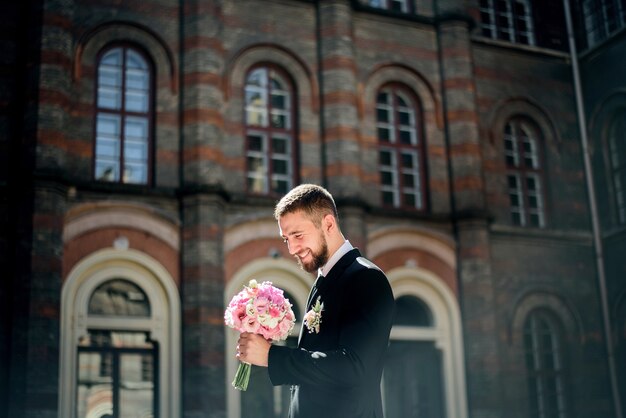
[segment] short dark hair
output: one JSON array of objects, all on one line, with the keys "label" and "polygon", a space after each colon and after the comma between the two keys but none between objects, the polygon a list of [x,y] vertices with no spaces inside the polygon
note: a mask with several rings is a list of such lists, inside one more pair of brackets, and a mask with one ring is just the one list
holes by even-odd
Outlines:
[{"label": "short dark hair", "polygon": [[290,191],[284,196],[280,200],[275,207],[274,216],[277,220],[285,214],[301,211],[305,212],[315,224],[319,226],[324,216],[331,213],[338,221],[338,212],[332,195],[324,188],[318,185],[312,184],[301,184]]}]

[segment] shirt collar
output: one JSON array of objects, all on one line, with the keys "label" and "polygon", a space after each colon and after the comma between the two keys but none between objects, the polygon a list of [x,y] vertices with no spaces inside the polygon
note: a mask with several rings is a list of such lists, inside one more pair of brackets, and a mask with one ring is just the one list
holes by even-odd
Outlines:
[{"label": "shirt collar", "polygon": [[334,266],[345,254],[354,249],[354,248],[347,239],[337,250],[329,259],[325,265],[322,268],[318,269],[318,276],[323,275],[321,276],[326,276]]}]

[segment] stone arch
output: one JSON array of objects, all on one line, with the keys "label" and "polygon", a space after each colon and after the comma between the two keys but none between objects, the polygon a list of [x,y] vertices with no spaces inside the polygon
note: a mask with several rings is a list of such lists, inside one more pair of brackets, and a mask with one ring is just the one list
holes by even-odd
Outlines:
[{"label": "stone arch", "polygon": [[567,336],[574,337],[582,343],[585,335],[580,314],[564,299],[551,289],[532,289],[524,293],[514,300],[508,313],[508,332],[509,344],[516,344],[520,342],[517,339],[522,335],[523,324],[531,311],[541,308],[546,309],[553,313],[562,323]]},{"label": "stone arch", "polygon": [[[96,26],[82,35],[77,44],[74,58],[73,77],[76,82],[80,82],[84,69],[90,68],[95,60],[97,53],[106,45],[115,41],[130,41],[143,47],[153,60],[159,79],[167,80],[173,94],[178,93],[178,83],[177,64],[175,56],[160,36],[149,28],[136,23],[116,22]],[[163,77],[158,69],[168,69]]]},{"label": "stone arch", "polygon": [[[420,338],[424,338],[434,341],[436,346],[442,353],[442,366],[446,413],[451,417],[460,418],[467,417],[466,383],[461,316],[457,298],[441,278],[429,271],[416,267],[400,267],[387,272],[387,273],[395,298],[408,295],[417,297],[425,303],[433,314],[434,325],[432,329],[424,330]],[[392,329],[392,338],[398,337],[402,338],[404,330],[400,327]]]},{"label": "stone arch", "polygon": [[224,73],[224,78],[226,85],[224,89],[226,99],[241,97],[241,92],[245,83],[245,77],[249,69],[256,64],[265,62],[274,64],[285,70],[293,78],[301,108],[309,109],[316,114],[319,110],[317,79],[312,70],[294,53],[288,49],[278,45],[270,44],[257,44],[248,47],[235,54],[225,66]]},{"label": "stone arch", "polygon": [[435,122],[438,129],[443,129],[443,117],[440,102],[433,86],[429,83],[425,77],[415,70],[403,64],[395,63],[387,63],[377,66],[366,78],[362,90],[362,99],[360,108],[365,119],[369,118],[365,116],[366,110],[373,109],[376,99],[376,94],[380,88],[386,84],[394,82],[402,84],[414,92],[421,102],[424,114],[424,119],[427,125],[431,122]]},{"label": "stone arch", "polygon": [[106,318],[106,326],[121,330],[138,328],[150,331],[152,339],[159,343],[159,380],[158,389],[159,407],[163,414],[175,418],[180,416],[181,380],[181,354],[180,349],[181,315],[180,298],[177,287],[171,275],[158,261],[141,252],[130,249],[115,249],[107,248],[95,252],[84,258],[72,268],[64,282],[61,299],[61,327],[59,416],[73,416],[73,406],[76,402],[74,389],[77,373],[77,346],[78,338],[85,333],[90,324],[87,313],[87,305],[91,292],[107,280],[122,276],[142,288],[149,298],[154,311],[149,318],[132,321],[122,318]]},{"label": "stone arch", "polygon": [[518,97],[502,101],[496,105],[490,115],[488,129],[489,141],[492,145],[497,147],[505,127],[510,118],[518,115],[527,117],[535,123],[541,132],[545,144],[557,151],[562,141],[559,132],[547,110],[543,109],[540,105],[529,99]]}]

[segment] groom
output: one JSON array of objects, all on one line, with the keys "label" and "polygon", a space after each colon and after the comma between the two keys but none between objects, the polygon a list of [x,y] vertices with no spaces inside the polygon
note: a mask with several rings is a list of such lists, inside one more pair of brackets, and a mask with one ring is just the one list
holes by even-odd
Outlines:
[{"label": "groom", "polygon": [[274,212],[281,234],[290,252],[305,271],[319,274],[310,294],[297,349],[273,345],[257,334],[242,333],[237,346],[239,360],[267,368],[273,385],[292,385],[290,418],[383,418],[380,384],[393,316],[394,300],[388,280],[379,268],[360,254],[344,237],[339,227],[337,210],[331,194],[318,185],[304,184],[294,188],[279,201]]}]

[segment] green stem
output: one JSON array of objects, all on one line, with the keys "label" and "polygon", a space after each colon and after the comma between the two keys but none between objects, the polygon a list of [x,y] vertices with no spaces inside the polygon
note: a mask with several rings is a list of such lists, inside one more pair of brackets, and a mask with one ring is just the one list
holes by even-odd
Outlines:
[{"label": "green stem", "polygon": [[233,387],[237,389],[242,391],[246,391],[248,386],[251,370],[251,364],[247,363],[241,362],[238,367],[235,377],[232,383]]}]

